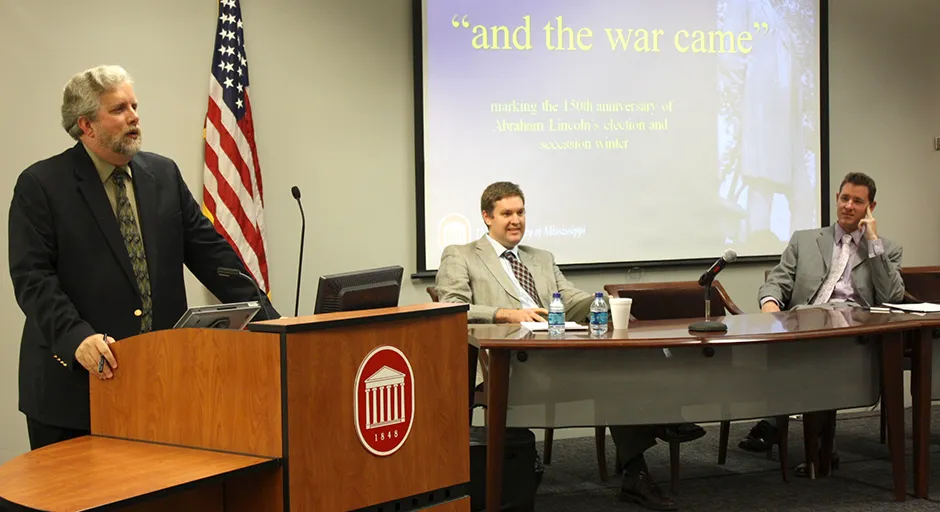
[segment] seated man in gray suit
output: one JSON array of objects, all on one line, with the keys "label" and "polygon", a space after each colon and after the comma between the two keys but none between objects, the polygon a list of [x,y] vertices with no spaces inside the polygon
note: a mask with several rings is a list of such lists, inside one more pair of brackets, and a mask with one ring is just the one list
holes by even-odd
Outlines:
[{"label": "seated man in gray suit", "polygon": [[[879,236],[876,221],[872,214],[876,206],[875,198],[876,186],[873,179],[862,173],[849,173],[844,178],[836,195],[838,221],[833,226],[795,232],[776,267],[770,273],[758,293],[762,311],[772,312],[799,307],[838,304],[869,306],[902,301],[905,289],[900,270],[902,255],[901,246]],[[739,444],[741,448],[750,451],[766,451],[778,440],[774,421],[765,419],[759,422]]]},{"label": "seated man in gray suit", "polygon": [[[566,319],[583,322],[587,318],[593,296],[577,288],[565,278],[556,265],[552,253],[519,244],[525,233],[526,220],[524,195],[517,185],[505,181],[488,185],[481,197],[481,212],[489,232],[479,240],[462,246],[451,245],[444,250],[436,281],[440,302],[470,303],[469,321],[477,323],[517,323],[525,321],[544,321],[543,316],[554,292],[559,292],[566,308]],[[675,510],[676,502],[664,495],[649,475],[643,453],[656,443],[655,436],[670,435],[681,441],[695,439],[705,434],[697,425],[680,425],[666,429],[647,426],[609,426],[618,451],[618,460],[623,462],[624,479],[619,498],[625,501],[632,501],[652,510]]]}]

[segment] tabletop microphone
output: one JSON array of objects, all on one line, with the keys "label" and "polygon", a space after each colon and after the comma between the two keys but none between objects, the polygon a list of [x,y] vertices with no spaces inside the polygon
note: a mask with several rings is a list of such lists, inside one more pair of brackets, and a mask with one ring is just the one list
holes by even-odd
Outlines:
[{"label": "tabletop microphone", "polygon": [[302,267],[305,232],[305,217],[301,199],[301,193],[298,186],[292,186],[291,193],[298,205],[300,211],[302,223],[301,230],[298,268],[297,283],[295,302],[295,307],[294,316],[297,317],[299,312],[299,302],[301,287]]},{"label": "tabletop microphone", "polygon": [[698,280],[699,285],[704,286],[710,286],[711,283],[717,275],[727,264],[736,261],[737,255],[733,249],[727,249],[724,253]]},{"label": "tabletop microphone", "polygon": [[265,309],[265,303],[263,299],[264,294],[262,292],[256,281],[252,277],[237,269],[225,267],[218,267],[217,272],[218,275],[224,277],[238,277],[246,280],[250,282],[256,293],[260,309],[259,312],[264,310],[267,317],[267,312]]},{"label": "tabletop microphone", "polygon": [[727,264],[735,261],[737,257],[736,252],[732,249],[727,249],[724,253],[698,280],[698,284],[703,287],[704,293],[705,316],[704,321],[695,322],[689,326],[689,330],[693,332],[722,332],[727,331],[728,327],[725,323],[709,320],[711,309],[711,295],[712,283],[717,275]]}]

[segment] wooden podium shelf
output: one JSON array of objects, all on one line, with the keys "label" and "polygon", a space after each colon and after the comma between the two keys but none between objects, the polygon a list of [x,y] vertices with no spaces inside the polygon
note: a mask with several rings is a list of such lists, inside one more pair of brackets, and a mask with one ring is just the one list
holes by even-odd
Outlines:
[{"label": "wooden podium shelf", "polygon": [[161,504],[157,500],[199,485],[203,490],[195,500],[203,510],[221,510],[225,502],[225,483],[221,480],[260,471],[276,469],[280,461],[274,459],[92,436],[86,436],[45,447],[19,456],[0,467],[0,496],[14,504],[40,510],[59,511],[78,511],[110,506],[147,506]]}]

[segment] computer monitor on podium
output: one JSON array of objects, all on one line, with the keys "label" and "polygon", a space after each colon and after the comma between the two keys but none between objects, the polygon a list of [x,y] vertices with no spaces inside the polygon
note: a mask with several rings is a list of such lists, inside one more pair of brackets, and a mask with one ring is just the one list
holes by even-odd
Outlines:
[{"label": "computer monitor on podium", "polygon": [[320,276],[318,286],[314,314],[393,307],[398,305],[403,272],[403,268],[399,266],[391,266],[337,274]]}]

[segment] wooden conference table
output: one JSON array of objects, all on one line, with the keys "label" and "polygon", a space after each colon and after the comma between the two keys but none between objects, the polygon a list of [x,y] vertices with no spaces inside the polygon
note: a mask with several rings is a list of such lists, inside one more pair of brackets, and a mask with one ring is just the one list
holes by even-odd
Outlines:
[{"label": "wooden conference table", "polygon": [[690,319],[631,323],[628,330],[611,330],[604,337],[591,338],[586,331],[570,331],[558,339],[511,324],[469,326],[470,342],[489,351],[487,398],[487,511],[499,511],[506,427],[553,428],[740,420],[873,405],[881,396],[879,377],[883,374],[885,410],[896,500],[905,500],[903,392],[903,341],[906,335],[913,339],[914,439],[915,496],[927,497],[928,443],[930,426],[931,348],[934,328],[940,327],[940,314],[925,315],[872,313],[859,308],[811,308],[770,314],[758,313],[717,318],[728,325],[727,333],[689,333]]}]

